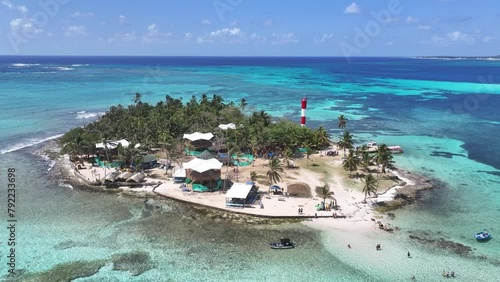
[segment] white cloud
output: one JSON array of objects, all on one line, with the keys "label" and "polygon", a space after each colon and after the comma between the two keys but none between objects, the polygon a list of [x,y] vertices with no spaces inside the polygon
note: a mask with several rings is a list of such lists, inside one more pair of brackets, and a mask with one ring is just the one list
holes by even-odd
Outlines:
[{"label": "white cloud", "polygon": [[349,14],[359,14],[360,12],[360,7],[354,2],[353,1],[350,5],[345,8],[344,13]]},{"label": "white cloud", "polygon": [[67,36],[71,36],[86,35],[86,27],[82,25],[76,26],[78,25],[72,25],[74,26],[70,26],[64,29],[64,35]]},{"label": "white cloud", "polygon": [[267,19],[269,20],[265,20],[263,23],[263,25],[268,27],[273,25],[273,23],[272,19]]},{"label": "white cloud", "polygon": [[211,21],[207,19],[205,19],[201,21],[201,24],[204,25],[211,25]]},{"label": "white cloud", "polygon": [[448,32],[447,37],[453,41],[463,41],[467,43],[473,43],[477,40],[471,35],[462,33],[458,31],[454,31],[454,32],[449,33]]},{"label": "white cloud", "polygon": [[126,22],[126,17],[124,15],[120,15],[119,17],[119,21],[121,24],[125,24]]},{"label": "white cloud", "polygon": [[394,45],[394,41],[388,41],[383,44],[386,46],[393,46]]},{"label": "white cloud", "polygon": [[406,19],[406,23],[410,24],[415,23],[419,22],[418,21],[418,19],[411,17],[413,16],[408,16]]},{"label": "white cloud", "polygon": [[186,33],[185,33],[184,37],[186,40],[190,40],[192,37],[192,33],[188,33],[190,32]]},{"label": "white cloud", "polygon": [[219,36],[217,37],[228,35],[233,35],[231,36],[237,35],[237,36],[242,34],[240,28],[225,28],[209,33],[213,36]]},{"label": "white cloud", "polygon": [[494,37],[486,36],[484,38],[483,36],[482,42],[487,43],[489,43],[493,41]]},{"label": "white cloud", "polygon": [[80,12],[78,11],[76,12],[72,14],[71,13],[71,17],[90,17],[94,16],[94,14],[90,12],[86,13]]},{"label": "white cloud", "polygon": [[172,36],[172,33],[162,33],[156,23],[151,23],[147,28],[148,32],[142,38],[143,43],[159,42],[163,40],[166,41],[166,38]]},{"label": "white cloud", "polygon": [[384,19],[386,20],[383,20],[387,23],[393,23],[398,22],[401,20],[397,17],[394,17],[390,16]]},{"label": "white cloud", "polygon": [[246,33],[242,32],[240,28],[235,27],[231,28],[224,28],[213,31],[206,35],[202,36],[198,36],[195,42],[199,44],[206,43],[214,43],[218,42],[225,43],[242,43],[246,38]]},{"label": "white cloud", "polygon": [[[219,29],[203,35],[196,37],[196,43],[199,44],[211,43],[214,44],[248,44],[255,43],[276,45],[283,44],[298,43],[299,39],[293,32],[283,33],[273,33],[269,36],[261,36],[254,32],[250,33],[245,32],[239,28],[235,27],[230,28],[225,28]],[[193,35],[190,33],[186,33],[184,37],[187,39],[191,39]]]},{"label": "white cloud", "polygon": [[271,39],[271,44],[273,45],[288,44],[293,43],[297,43],[300,41],[299,40],[293,32],[289,32],[281,34],[273,33]]},{"label": "white cloud", "polygon": [[27,37],[43,33],[43,29],[42,29],[38,27],[33,24],[32,19],[20,18],[18,18],[11,21],[10,22],[11,30],[12,34],[15,34],[23,37]]},{"label": "white cloud", "polygon": [[121,37],[123,38],[121,38],[123,42],[128,43],[135,42],[137,38],[136,35],[135,31],[131,31],[133,32],[127,33],[126,34]]},{"label": "white cloud", "polygon": [[17,8],[21,13],[26,14],[29,12],[28,8],[26,6],[22,5],[20,6],[17,7]]},{"label": "white cloud", "polygon": [[231,26],[235,26],[239,23],[237,22],[239,21],[235,20],[231,22],[230,25]]},{"label": "white cloud", "polygon": [[323,33],[320,38],[318,38],[314,39],[314,42],[317,43],[322,43],[330,40],[336,37],[335,36],[333,33]]},{"label": "white cloud", "polygon": [[154,36],[158,35],[159,31],[158,27],[156,23],[154,23],[152,24],[147,27],[148,31],[148,35],[150,36]]},{"label": "white cloud", "polygon": [[448,37],[454,41],[456,41],[463,37],[463,33],[462,35],[459,31],[453,31],[455,32],[448,33]]},{"label": "white cloud", "polygon": [[420,25],[419,24],[418,29],[425,30],[430,30],[432,27],[429,25]]},{"label": "white cloud", "polygon": [[9,1],[5,0],[0,3],[10,9],[12,9],[14,7],[12,3]]},{"label": "white cloud", "polygon": [[4,0],[0,2],[0,3],[5,6],[9,9],[15,9],[19,11],[24,14],[27,14],[29,11],[27,7],[25,5],[15,6],[9,1],[8,0]]},{"label": "white cloud", "polygon": [[435,35],[431,38],[431,42],[442,44],[457,43],[461,43],[474,44],[476,41],[476,37],[470,34],[461,33],[460,31],[454,31],[444,35],[446,36]]}]

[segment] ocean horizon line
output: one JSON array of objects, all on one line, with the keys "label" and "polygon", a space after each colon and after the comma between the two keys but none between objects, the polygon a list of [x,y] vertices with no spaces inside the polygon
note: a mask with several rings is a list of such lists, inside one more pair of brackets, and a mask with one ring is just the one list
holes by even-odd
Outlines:
[{"label": "ocean horizon line", "polygon": [[84,57],[90,58],[101,57],[113,57],[122,58],[126,57],[153,58],[157,57],[158,58],[346,58],[344,57],[353,58],[441,58],[439,57],[447,58],[483,58],[500,57],[500,55],[427,55],[413,55],[391,56],[384,55],[362,56],[314,56],[301,55],[299,56],[261,55],[255,55],[251,56],[243,55],[172,55],[53,55],[49,54],[39,55],[32,55],[28,54],[24,55],[0,54],[0,57],[63,57],[70,58],[75,57],[79,58]]}]

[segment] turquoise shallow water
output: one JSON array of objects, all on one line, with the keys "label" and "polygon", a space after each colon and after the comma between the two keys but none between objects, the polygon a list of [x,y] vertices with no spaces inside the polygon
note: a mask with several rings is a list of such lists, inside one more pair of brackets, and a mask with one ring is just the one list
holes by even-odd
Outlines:
[{"label": "turquoise shallow water", "polygon": [[[431,281],[444,269],[460,271],[462,276],[455,280],[489,281],[491,275],[499,275],[500,243],[495,238],[486,244],[477,244],[471,235],[482,228],[499,235],[500,169],[500,120],[496,110],[500,106],[498,62],[421,60],[390,58],[359,58],[348,64],[342,59],[328,58],[157,58],[0,57],[0,166],[3,170],[0,182],[5,187],[5,167],[21,167],[19,179],[20,191],[19,267],[31,271],[46,271],[56,264],[82,260],[106,259],[116,254],[143,251],[150,256],[149,270],[135,277],[128,272],[116,272],[108,264],[96,276],[78,281],[156,281],[159,277],[177,281],[301,281],[312,279],[322,281],[399,281],[414,273],[420,280]],[[415,256],[411,264],[402,262],[393,268],[383,264],[392,258],[364,251],[347,253],[341,232],[325,236],[301,226],[291,226],[257,229],[214,222],[201,218],[193,219],[188,208],[167,202],[150,212],[142,200],[90,193],[71,189],[56,180],[50,163],[31,152],[45,141],[73,128],[94,120],[112,105],[131,103],[134,92],[141,92],[145,102],[157,103],[169,95],[189,100],[192,95],[219,94],[228,102],[246,98],[250,109],[263,109],[275,116],[299,121],[301,97],[308,96],[308,127],[325,126],[336,141],[340,134],[335,120],[340,113],[349,117],[348,127],[358,144],[375,141],[404,147],[405,153],[396,157],[397,165],[433,179],[438,184],[436,189],[425,192],[421,203],[396,211],[392,223],[402,228],[399,234],[382,238],[358,237],[358,242],[380,240],[391,254],[406,254],[405,248],[411,248]],[[432,239],[442,238],[472,247],[474,251],[467,257],[463,257],[434,246],[420,244],[408,237],[413,234]],[[271,252],[261,246],[285,233],[298,239],[303,247],[284,253]],[[0,274],[6,273],[5,264],[0,261]],[[3,199],[5,190],[0,190]]]}]

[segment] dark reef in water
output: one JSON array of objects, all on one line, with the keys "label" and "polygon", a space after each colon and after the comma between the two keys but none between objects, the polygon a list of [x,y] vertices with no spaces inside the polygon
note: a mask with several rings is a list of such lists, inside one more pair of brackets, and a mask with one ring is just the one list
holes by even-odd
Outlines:
[{"label": "dark reef in water", "polygon": [[458,243],[446,240],[442,237],[437,239],[432,238],[429,234],[423,233],[419,235],[409,235],[409,238],[418,241],[418,242],[428,246],[432,246],[438,248],[451,252],[464,256],[470,255],[473,250],[471,247]]},{"label": "dark reef in water", "polygon": [[432,151],[430,155],[431,156],[438,157],[442,157],[450,159],[454,157],[452,156],[457,156],[466,157],[468,156],[461,154],[457,154],[448,152],[440,151]]},{"label": "dark reef in water", "polygon": [[51,282],[56,281],[69,282],[76,279],[80,278],[89,277],[95,274],[106,264],[106,260],[97,260],[93,261],[78,261],[67,263],[57,265],[48,270],[43,272],[33,273],[29,273],[25,272],[21,273],[15,278],[10,277],[6,277],[4,281],[29,282]]},{"label": "dark reef in water", "polygon": [[476,171],[479,172],[485,173],[497,176],[500,176],[500,171]]},{"label": "dark reef in water", "polygon": [[113,271],[126,271],[130,272],[132,276],[137,276],[153,268],[154,266],[148,253],[141,251],[126,253],[115,255],[108,259],[95,260],[91,261],[77,261],[55,265],[55,266],[43,272],[30,273],[30,272],[23,271],[16,277],[5,277],[3,281],[30,282],[47,282],[60,281],[69,282],[79,278],[90,277],[98,272],[103,267],[108,264],[113,264]]}]

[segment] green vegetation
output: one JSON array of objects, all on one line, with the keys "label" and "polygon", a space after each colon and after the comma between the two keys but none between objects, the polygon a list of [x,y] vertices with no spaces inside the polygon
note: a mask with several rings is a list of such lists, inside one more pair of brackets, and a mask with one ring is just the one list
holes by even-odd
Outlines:
[{"label": "green vegetation", "polygon": [[348,171],[349,171],[349,175],[352,176],[352,173],[356,171],[357,171],[358,165],[360,164],[360,160],[353,150],[350,150],[348,155],[347,156],[343,161],[343,168]]},{"label": "green vegetation", "polygon": [[273,157],[273,158],[269,160],[269,169],[267,173],[265,174],[268,176],[269,182],[271,185],[278,182],[282,180],[282,177],[280,173],[284,172],[283,166],[281,162],[277,157]]},{"label": "green vegetation", "polygon": [[338,117],[338,126],[340,129],[344,129],[346,127],[348,119],[342,114]]},{"label": "green vegetation", "polygon": [[323,199],[323,203],[327,204],[326,203],[326,198],[332,197],[333,193],[330,189],[329,185],[326,182],[324,185],[316,187],[316,191],[317,195]]},{"label": "green vegetation", "polygon": [[374,176],[371,173],[365,176],[363,190],[362,190],[365,194],[364,200],[366,203],[366,199],[368,195],[375,194],[377,190],[377,181]]},{"label": "green vegetation", "polygon": [[[318,150],[325,146],[329,137],[327,132],[321,128],[314,130],[286,120],[274,120],[270,115],[263,111],[248,112],[246,99],[241,99],[237,107],[234,102],[224,103],[222,97],[215,95],[211,98],[203,94],[199,99],[193,96],[185,104],[182,99],[175,99],[167,95],[165,101],[159,102],[154,106],[141,101],[142,95],[136,92],[132,100],[133,104],[126,106],[112,106],[107,113],[98,120],[80,128],[76,128],[68,132],[61,138],[62,152],[70,155],[74,161],[79,156],[96,154],[95,144],[101,142],[124,139],[128,140],[132,144],[142,144],[139,149],[160,148],[167,151],[167,155],[173,158],[178,158],[186,147],[182,139],[183,134],[195,132],[211,132],[216,135],[215,140],[224,140],[231,145],[233,151],[237,153],[255,153],[264,148],[277,154],[288,150],[296,152],[307,143],[313,149]],[[120,159],[128,163],[136,160],[138,155],[136,151],[124,148],[116,152],[105,151],[100,158],[109,162]],[[229,129],[225,131],[218,129],[218,124],[233,123],[237,125],[236,129]]]}]

